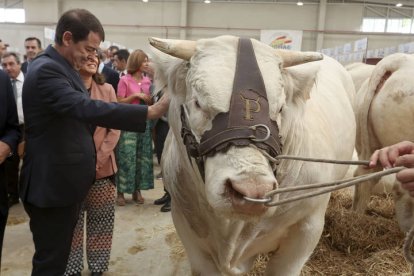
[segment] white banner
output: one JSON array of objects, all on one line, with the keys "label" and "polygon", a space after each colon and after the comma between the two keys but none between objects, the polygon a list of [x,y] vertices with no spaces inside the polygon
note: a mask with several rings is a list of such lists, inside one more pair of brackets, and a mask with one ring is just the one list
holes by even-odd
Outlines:
[{"label": "white banner", "polygon": [[366,50],[368,45],[368,38],[365,38],[358,40],[354,42],[354,52],[358,52]]},{"label": "white banner", "polygon": [[295,30],[261,30],[261,34],[260,38],[261,42],[262,42],[276,49],[281,49],[301,51],[301,48],[303,32]]}]

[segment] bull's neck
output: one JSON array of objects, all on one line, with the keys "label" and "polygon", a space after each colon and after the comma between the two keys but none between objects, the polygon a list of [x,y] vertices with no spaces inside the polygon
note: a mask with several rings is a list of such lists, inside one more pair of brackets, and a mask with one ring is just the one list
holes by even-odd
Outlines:
[{"label": "bull's neck", "polygon": [[[300,156],[308,156],[309,142],[309,134],[307,129],[303,122],[303,116],[298,114],[303,114],[303,111],[292,111],[290,116],[288,114],[282,122],[281,131],[283,146],[283,155]],[[285,187],[295,185],[295,181],[299,178],[300,171],[303,165],[302,161],[281,160],[277,170],[277,178],[280,185]]]}]

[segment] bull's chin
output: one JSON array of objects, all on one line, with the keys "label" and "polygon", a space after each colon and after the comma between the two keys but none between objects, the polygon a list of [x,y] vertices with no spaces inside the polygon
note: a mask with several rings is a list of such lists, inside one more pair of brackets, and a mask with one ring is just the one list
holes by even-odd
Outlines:
[{"label": "bull's chin", "polygon": [[235,212],[243,215],[256,216],[264,214],[268,209],[264,204],[255,203],[245,200],[242,194],[233,189],[227,189],[227,193],[226,193],[230,201]]}]

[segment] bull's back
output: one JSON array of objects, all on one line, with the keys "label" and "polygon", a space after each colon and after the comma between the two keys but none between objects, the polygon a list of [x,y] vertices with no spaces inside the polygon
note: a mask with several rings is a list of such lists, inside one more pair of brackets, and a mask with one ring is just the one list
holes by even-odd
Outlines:
[{"label": "bull's back", "polygon": [[414,129],[413,125],[414,119],[414,61],[412,67],[406,64],[396,71],[392,73],[390,77],[384,82],[381,88],[377,90],[373,98],[369,112],[368,119],[373,130],[373,134],[380,144],[381,147],[386,146],[405,140],[414,140]]}]

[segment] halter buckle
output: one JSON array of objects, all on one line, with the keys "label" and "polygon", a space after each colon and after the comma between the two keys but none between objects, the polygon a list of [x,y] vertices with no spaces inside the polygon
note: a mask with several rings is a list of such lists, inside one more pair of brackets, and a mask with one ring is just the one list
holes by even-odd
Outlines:
[{"label": "halter buckle", "polygon": [[263,138],[257,138],[254,136],[253,135],[250,139],[255,142],[263,142],[269,139],[271,134],[269,127],[263,124],[258,124],[256,125],[250,126],[249,128],[255,131],[257,129],[260,127],[264,128],[266,131],[267,132],[265,137]]}]

